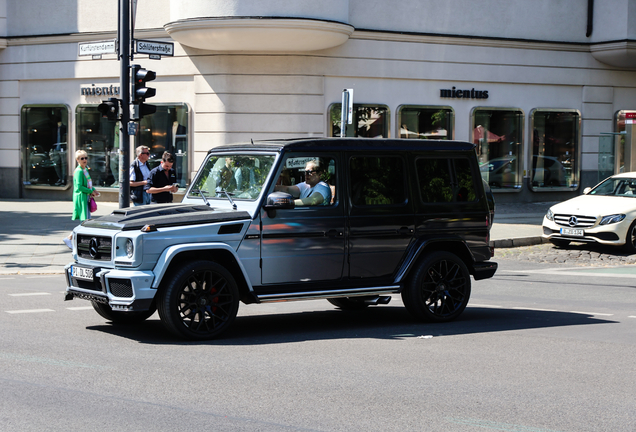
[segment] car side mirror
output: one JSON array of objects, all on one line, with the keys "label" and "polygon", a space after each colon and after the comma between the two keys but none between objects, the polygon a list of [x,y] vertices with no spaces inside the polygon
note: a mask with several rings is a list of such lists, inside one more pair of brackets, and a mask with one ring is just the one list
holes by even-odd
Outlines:
[{"label": "car side mirror", "polygon": [[266,204],[264,208],[267,212],[269,217],[275,217],[275,211],[281,209],[294,209],[295,205],[294,200],[291,194],[283,192],[274,192],[268,195]]},{"label": "car side mirror", "polygon": [[583,194],[585,195],[589,194],[589,193],[592,189],[591,187],[587,187],[583,190]]}]

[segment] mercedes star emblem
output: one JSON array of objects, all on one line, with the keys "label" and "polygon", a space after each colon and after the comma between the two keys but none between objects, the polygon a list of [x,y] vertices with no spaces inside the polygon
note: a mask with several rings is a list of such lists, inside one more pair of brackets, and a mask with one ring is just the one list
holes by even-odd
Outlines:
[{"label": "mercedes star emblem", "polygon": [[91,258],[95,259],[98,254],[99,240],[95,237],[94,237],[90,239],[89,246],[89,253],[91,257]]}]

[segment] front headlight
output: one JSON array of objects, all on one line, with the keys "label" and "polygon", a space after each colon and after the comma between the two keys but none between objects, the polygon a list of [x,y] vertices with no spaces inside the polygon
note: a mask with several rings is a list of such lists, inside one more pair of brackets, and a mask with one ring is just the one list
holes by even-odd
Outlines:
[{"label": "front headlight", "polygon": [[624,214],[614,214],[616,215],[612,215],[604,216],[601,220],[601,221],[599,225],[606,225],[620,222],[625,219],[626,215]]},{"label": "front headlight", "polygon": [[550,208],[547,212],[546,217],[548,220],[553,221],[554,219],[554,214]]},{"label": "front headlight", "polygon": [[127,239],[126,242],[126,254],[128,258],[132,258],[134,254],[134,244],[132,240],[133,239]]}]

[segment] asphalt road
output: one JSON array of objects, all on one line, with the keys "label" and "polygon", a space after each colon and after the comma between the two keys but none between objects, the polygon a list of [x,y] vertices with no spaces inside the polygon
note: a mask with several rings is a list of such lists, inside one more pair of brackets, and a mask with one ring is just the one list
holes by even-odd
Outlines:
[{"label": "asphalt road", "polygon": [[202,343],[181,342],[162,329],[157,314],[137,327],[115,326],[103,321],[85,301],[62,302],[64,283],[61,275],[1,276],[0,286],[0,430],[49,431],[213,430],[218,431],[511,431],[527,432],[580,431],[634,431],[636,427],[636,367],[636,270],[628,266],[597,268],[502,260],[499,273],[491,280],[474,282],[471,303],[458,321],[444,324],[422,324],[411,319],[396,296],[390,304],[354,313],[336,310],[326,300],[242,306],[234,327],[224,339]]}]

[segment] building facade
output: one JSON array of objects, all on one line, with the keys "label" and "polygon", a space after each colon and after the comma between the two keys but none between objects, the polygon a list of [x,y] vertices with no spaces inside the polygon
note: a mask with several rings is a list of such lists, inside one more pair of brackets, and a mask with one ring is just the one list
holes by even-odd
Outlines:
[{"label": "building facade", "polygon": [[[158,163],[164,150],[175,152],[178,183],[186,187],[209,149],[225,143],[262,139],[341,135],[340,106],[342,89],[353,89],[354,119],[344,133],[349,136],[455,139],[476,143],[483,176],[502,202],[552,201],[571,197],[608,175],[627,168],[634,170],[630,119],[636,111],[636,0],[607,0],[602,3],[583,0],[520,0],[516,2],[456,0],[382,0],[203,0],[187,2],[174,0],[137,0],[134,38],[174,42],[175,56],[154,60],[139,54],[130,62],[157,72],[157,79],[148,84],[158,92],[148,103],[159,105],[156,114],[144,117],[132,145],[146,144],[151,150],[151,166]],[[118,1],[66,0],[0,0],[0,197],[69,199],[75,150],[87,150],[93,180],[105,197],[117,202],[119,163],[118,123],[100,117],[96,106],[104,99],[120,96],[117,55],[79,56],[79,43],[116,39]]]}]

